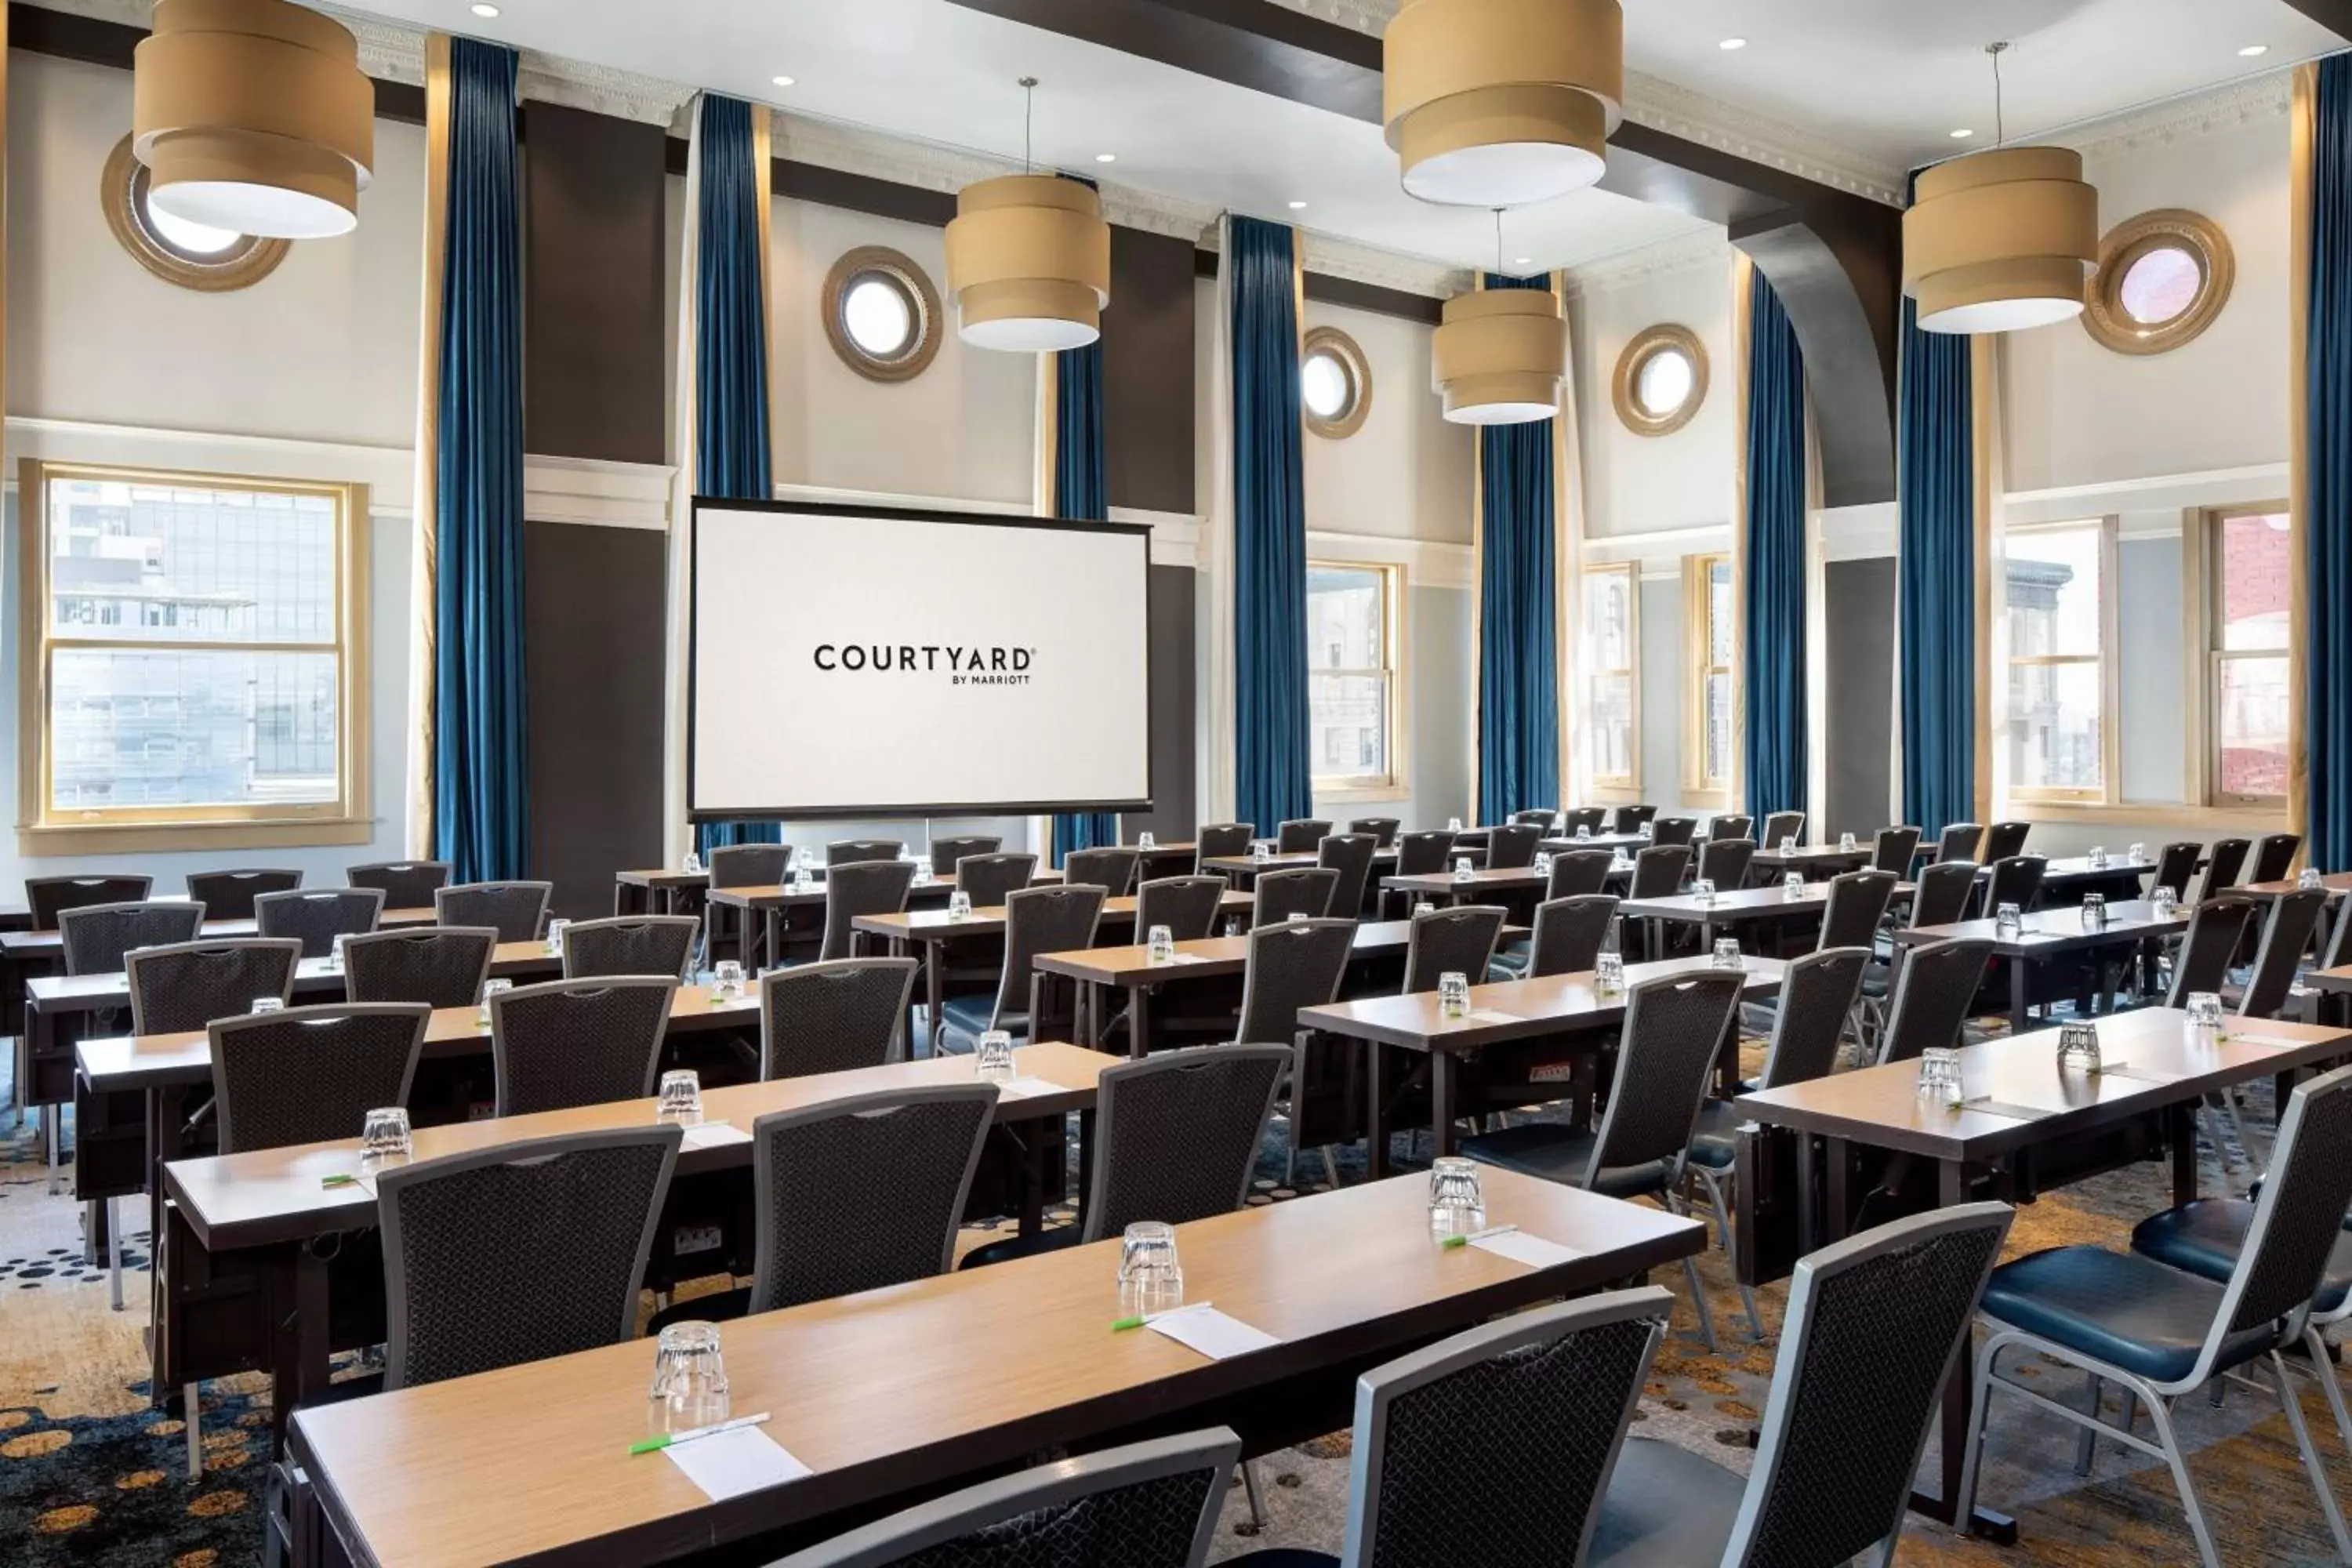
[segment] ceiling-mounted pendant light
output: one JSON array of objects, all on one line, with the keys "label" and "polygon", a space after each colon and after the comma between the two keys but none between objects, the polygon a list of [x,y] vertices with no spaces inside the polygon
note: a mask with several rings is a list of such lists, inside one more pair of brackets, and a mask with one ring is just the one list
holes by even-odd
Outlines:
[{"label": "ceiling-mounted pendant light", "polygon": [[1623,65],[1622,18],[1618,0],[1409,0],[1389,24],[1383,41],[1383,120],[1387,142],[1400,155],[1404,189],[1417,198],[1451,205],[1507,207],[1548,200],[1592,184],[1602,176],[1605,142],[1622,120]]},{"label": "ceiling-mounted pendant light", "polygon": [[[1081,182],[1026,172],[976,183],[958,194],[958,215],[946,227],[946,258],[949,285],[957,300],[960,338],[976,347],[1013,352],[1058,352],[1091,344],[1100,336],[1100,311],[1109,300],[1109,234],[1096,191]],[[1034,93],[1036,79],[1024,77],[1021,85]],[[1024,122],[1024,172],[1030,166]]]},{"label": "ceiling-mounted pendant light", "polygon": [[218,228],[266,237],[312,238],[345,234],[356,226],[358,193],[371,182],[374,108],[373,86],[359,68],[355,39],[346,28],[318,12],[285,0],[157,0],[151,34],[134,48],[133,154],[149,168],[150,205],[168,216]]},{"label": "ceiling-mounted pendant light", "polygon": [[[1443,401],[1443,416],[1450,422],[1476,425],[1524,424],[1552,417],[1560,410],[1568,358],[1568,328],[1557,292],[1548,289],[1480,289],[1445,300],[1433,341],[1433,382]],[[1501,249],[1501,213],[1496,214],[1498,273]]]},{"label": "ceiling-mounted pendant light", "polygon": [[[1998,146],[1921,171],[1916,180],[1914,204],[1904,215],[1904,288],[1917,302],[1917,324],[1923,331],[1964,334],[1993,333],[2049,325],[2077,317],[2085,310],[2085,271],[2097,258],[2098,231],[2097,191],[2083,180],[2082,156],[2069,148]],[[1995,78],[1997,137],[2000,134],[2000,60],[2007,43],[1989,45]]]}]

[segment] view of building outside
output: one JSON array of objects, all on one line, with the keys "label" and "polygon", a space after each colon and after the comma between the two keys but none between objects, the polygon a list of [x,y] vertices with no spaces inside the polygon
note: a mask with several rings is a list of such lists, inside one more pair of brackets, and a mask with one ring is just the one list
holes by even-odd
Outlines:
[{"label": "view of building outside", "polygon": [[2292,560],[2285,514],[2233,516],[2221,520],[2217,551],[2215,715],[2218,763],[2215,784],[2224,795],[2284,796],[2287,782],[2289,591]]},{"label": "view of building outside", "polygon": [[50,796],[52,812],[334,802],[339,796],[338,515],[333,497],[144,484],[60,475],[47,484],[51,608],[49,668]]},{"label": "view of building outside", "polygon": [[2103,528],[2095,522],[2084,526],[2013,531],[2004,542],[2009,676],[2007,699],[2008,784],[2021,790],[2097,792],[2102,786],[2104,676],[2099,651],[2103,616],[2101,567]]},{"label": "view of building outside", "polygon": [[1589,569],[1585,575],[1584,665],[1587,678],[1591,775],[1597,782],[1629,781],[1635,776],[1634,578],[1630,567]]},{"label": "view of building outside", "polygon": [[1309,565],[1306,593],[1309,682],[1310,766],[1317,780],[1327,783],[1391,779],[1392,770],[1388,757],[1391,666],[1386,574],[1380,569]]}]

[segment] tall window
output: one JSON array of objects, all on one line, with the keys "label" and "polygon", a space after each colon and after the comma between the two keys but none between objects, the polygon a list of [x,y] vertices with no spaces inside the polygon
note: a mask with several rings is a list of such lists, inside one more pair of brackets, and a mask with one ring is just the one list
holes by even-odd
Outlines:
[{"label": "tall window", "polygon": [[1638,789],[1638,591],[1634,564],[1624,563],[1586,568],[1583,582],[1583,678],[1586,683],[1589,765],[1592,784],[1605,789]]},{"label": "tall window", "polygon": [[1687,690],[1685,737],[1685,785],[1691,792],[1728,792],[1732,772],[1734,627],[1732,567],[1728,554],[1692,557],[1685,563]]},{"label": "tall window", "polygon": [[1396,739],[1398,637],[1396,568],[1380,565],[1316,563],[1307,571],[1307,616],[1311,768],[1317,791],[1389,789],[1397,784]]},{"label": "tall window", "polygon": [[2210,724],[2209,787],[2215,804],[2277,804],[2286,794],[2289,715],[2289,593],[2294,567],[2284,510],[2215,514],[2208,520],[2207,701]]},{"label": "tall window", "polygon": [[2009,530],[2005,539],[2005,607],[2008,656],[2005,742],[2008,794],[2018,799],[2099,801],[2105,798],[2109,780],[2108,680],[2103,649],[2112,646],[2110,610],[2113,558],[2112,528],[2103,520]]},{"label": "tall window", "polygon": [[24,769],[37,831],[346,820],[363,812],[357,749],[362,676],[355,631],[358,492],[348,487],[265,483],[31,463],[26,472],[27,631],[26,710],[43,716]]}]

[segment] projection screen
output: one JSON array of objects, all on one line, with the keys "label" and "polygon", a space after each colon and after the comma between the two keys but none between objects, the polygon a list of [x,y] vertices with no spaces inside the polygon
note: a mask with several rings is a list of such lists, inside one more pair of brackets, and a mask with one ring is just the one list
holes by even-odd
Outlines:
[{"label": "projection screen", "polygon": [[802,503],[761,503],[696,498],[690,542],[688,752],[690,815],[696,819],[967,815],[1148,808],[1150,805],[1149,530],[1139,526]]}]

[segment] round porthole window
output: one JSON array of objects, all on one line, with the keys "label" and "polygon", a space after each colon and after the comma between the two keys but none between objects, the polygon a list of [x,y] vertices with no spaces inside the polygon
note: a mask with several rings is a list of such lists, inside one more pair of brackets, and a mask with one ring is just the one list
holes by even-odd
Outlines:
[{"label": "round porthole window", "polygon": [[2087,288],[2084,326],[2102,344],[2122,353],[2160,353],[2193,340],[2207,328],[2225,306],[2234,280],[2234,258],[2225,234],[2211,220],[2186,210],[2166,209],[2144,214],[2119,226],[2102,241],[2099,258]]},{"label": "round porthole window", "polygon": [[248,287],[268,276],[286,256],[291,244],[284,238],[265,238],[190,221],[158,210],[149,200],[149,170],[131,154],[131,137],[125,136],[113,149],[102,172],[100,197],[110,228],[122,247],[151,273],[178,286],[204,291],[226,291]]},{"label": "round porthole window", "polygon": [[1359,345],[1345,332],[1328,326],[1311,329],[1305,337],[1300,369],[1300,387],[1305,422],[1308,431],[1328,438],[1345,438],[1360,429],[1368,413],[1372,392],[1370,368]]},{"label": "round porthole window", "polygon": [[863,376],[880,381],[903,381],[921,373],[934,359],[940,344],[940,308],[937,294],[924,272],[904,254],[881,247],[860,247],[839,258],[826,279],[822,300],[828,339],[843,361]]},{"label": "round porthole window", "polygon": [[1695,415],[1705,400],[1708,372],[1705,349],[1696,335],[1681,326],[1659,324],[1636,335],[1620,356],[1613,381],[1612,398],[1621,421],[1637,435],[1662,436],[1682,428]]}]

